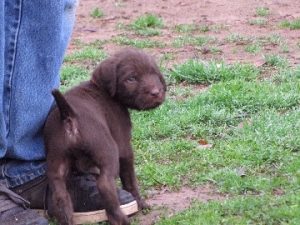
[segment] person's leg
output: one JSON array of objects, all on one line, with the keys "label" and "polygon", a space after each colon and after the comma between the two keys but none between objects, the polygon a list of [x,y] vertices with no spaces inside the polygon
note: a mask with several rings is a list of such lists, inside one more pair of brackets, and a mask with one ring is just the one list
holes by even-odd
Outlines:
[{"label": "person's leg", "polygon": [[6,149],[6,126],[4,121],[3,106],[3,92],[4,84],[3,86],[4,80],[4,74],[5,60],[4,56],[5,40],[5,35],[4,18],[5,20],[4,5],[5,5],[4,1],[0,1],[0,159],[5,155]]},{"label": "person's leg", "polygon": [[[6,136],[0,150],[0,156],[5,165],[2,169],[4,175],[10,188],[23,184],[45,173],[45,153],[42,135],[42,129],[44,122],[53,103],[53,99],[51,95],[51,90],[59,85],[59,72],[65,50],[71,34],[75,16],[76,0],[5,0],[5,30],[4,73],[1,77],[4,91],[1,99],[3,103],[4,108],[1,113],[0,118],[0,138]],[[1,127],[1,122],[4,117],[5,127]]]},{"label": "person's leg", "polygon": [[[47,180],[45,176],[45,153],[42,135],[42,127],[53,102],[51,94],[51,90],[59,85],[59,71],[63,57],[72,29],[75,13],[76,0],[6,0],[0,2],[0,46],[1,50],[0,61],[0,187],[8,187],[16,193],[30,201],[32,208],[41,209],[48,207],[44,197],[47,193]],[[93,219],[93,223],[105,220],[105,212],[102,208],[101,198],[96,187],[95,182],[90,175],[71,176],[71,181],[75,185],[70,185],[74,203],[74,210],[82,212],[99,210],[94,214],[98,217]],[[137,212],[137,204],[131,194],[123,190],[119,194],[120,202],[127,215]],[[74,219],[88,223],[91,219],[88,213],[82,213]],[[0,207],[9,196],[0,190]],[[0,221],[2,214],[0,209]],[[82,219],[82,215],[87,217]]]},{"label": "person's leg", "polygon": [[45,154],[41,129],[52,104],[51,89],[59,85],[59,70],[73,24],[75,0],[5,0],[0,2],[0,219],[0,223],[9,225],[26,224],[47,225],[48,221],[33,210],[28,209],[27,201],[7,188],[17,187],[45,173]]}]

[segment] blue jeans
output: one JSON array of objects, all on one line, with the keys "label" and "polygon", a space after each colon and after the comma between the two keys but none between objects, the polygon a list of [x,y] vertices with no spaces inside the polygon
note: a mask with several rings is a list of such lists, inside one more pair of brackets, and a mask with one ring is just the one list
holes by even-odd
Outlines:
[{"label": "blue jeans", "polygon": [[53,99],[51,95],[51,90],[59,86],[59,71],[63,60],[63,56],[70,37],[74,22],[75,16],[76,0],[0,0],[0,182],[5,182],[8,187],[14,187],[27,182],[45,173],[45,152],[42,134],[42,129],[46,118],[53,103]]}]

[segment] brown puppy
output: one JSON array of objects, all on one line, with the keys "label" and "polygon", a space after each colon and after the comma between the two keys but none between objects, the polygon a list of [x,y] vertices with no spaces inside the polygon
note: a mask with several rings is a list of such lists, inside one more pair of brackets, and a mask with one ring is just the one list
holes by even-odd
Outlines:
[{"label": "brown puppy", "polygon": [[72,218],[73,206],[66,185],[67,177],[74,165],[84,164],[91,167],[95,166],[100,169],[100,173],[97,177],[97,186],[106,206],[106,210],[110,224],[115,225],[122,225],[129,224],[128,218],[121,212],[116,189],[115,178],[119,175],[124,189],[130,192],[136,199],[140,208],[145,208],[146,204],[140,197],[134,169],[134,158],[131,143],[131,122],[128,108],[140,110],[147,110],[157,107],[164,101],[166,88],[164,79],[153,59],[140,51],[132,49],[126,49],[102,62],[93,73],[91,80],[83,83],[71,89],[64,95],[57,91],[53,91],[57,106],[50,114],[45,124],[44,135],[47,152],[47,158],[49,185],[52,192],[53,214],[60,224],[73,224]]}]

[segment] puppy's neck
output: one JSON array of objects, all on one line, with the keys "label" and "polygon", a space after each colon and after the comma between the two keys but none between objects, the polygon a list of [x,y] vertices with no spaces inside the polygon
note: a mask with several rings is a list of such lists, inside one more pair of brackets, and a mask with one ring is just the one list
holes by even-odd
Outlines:
[{"label": "puppy's neck", "polygon": [[102,87],[100,87],[98,83],[94,80],[94,78],[93,76],[90,80],[90,81],[92,84],[93,85],[100,89],[102,89]]}]

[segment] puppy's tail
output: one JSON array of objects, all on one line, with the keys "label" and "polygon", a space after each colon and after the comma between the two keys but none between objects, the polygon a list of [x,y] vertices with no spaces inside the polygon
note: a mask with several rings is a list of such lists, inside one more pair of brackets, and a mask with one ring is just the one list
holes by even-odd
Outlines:
[{"label": "puppy's tail", "polygon": [[57,106],[60,112],[61,120],[63,120],[63,121],[68,119],[73,118],[75,117],[75,113],[71,106],[70,105],[66,100],[62,93],[59,90],[55,89],[52,92],[52,94],[54,97],[57,104]]}]

